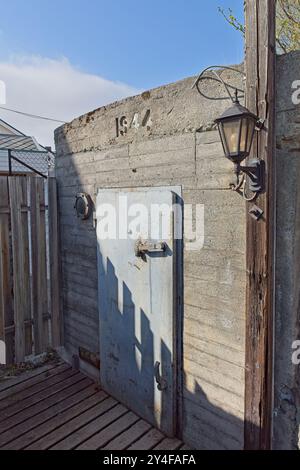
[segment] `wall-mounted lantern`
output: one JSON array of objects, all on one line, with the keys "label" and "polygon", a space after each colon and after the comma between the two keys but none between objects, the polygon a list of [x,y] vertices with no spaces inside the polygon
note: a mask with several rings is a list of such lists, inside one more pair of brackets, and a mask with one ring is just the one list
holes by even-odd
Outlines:
[{"label": "wall-mounted lantern", "polygon": [[261,128],[262,125],[258,118],[246,108],[239,103],[237,92],[233,101],[233,105],[220,116],[216,121],[217,122],[221,140],[226,158],[232,161],[235,167],[235,173],[237,177],[237,184],[233,189],[237,191],[240,189],[245,179],[240,180],[240,174],[243,173],[249,177],[249,190],[254,194],[251,198],[247,198],[244,191],[244,199],[253,200],[263,189],[263,162],[257,158],[249,161],[247,166],[241,166],[241,162],[245,160],[250,154],[256,128]]}]

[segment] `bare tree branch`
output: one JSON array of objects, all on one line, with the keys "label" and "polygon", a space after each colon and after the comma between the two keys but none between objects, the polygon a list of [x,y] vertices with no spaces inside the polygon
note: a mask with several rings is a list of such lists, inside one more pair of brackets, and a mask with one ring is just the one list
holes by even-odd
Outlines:
[{"label": "bare tree branch", "polygon": [[[294,50],[300,50],[300,0],[277,0],[277,20],[276,35],[278,51],[280,53],[287,53]],[[245,36],[245,27],[236,17],[230,8],[227,13],[221,8],[219,6],[219,11],[230,25]]]}]

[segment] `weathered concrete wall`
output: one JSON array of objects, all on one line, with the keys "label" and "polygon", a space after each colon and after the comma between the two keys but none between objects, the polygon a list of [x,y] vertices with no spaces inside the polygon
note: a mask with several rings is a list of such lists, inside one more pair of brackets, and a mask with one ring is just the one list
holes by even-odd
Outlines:
[{"label": "weathered concrete wall", "polygon": [[277,77],[278,81],[277,98],[278,107],[277,114],[277,150],[276,154],[277,174],[277,216],[276,307],[275,350],[275,400],[274,423],[274,449],[294,449],[300,446],[300,382],[299,365],[292,364],[293,342],[300,339],[300,174],[300,104],[293,103],[292,95],[296,90],[292,88],[293,81],[300,80],[300,51],[278,58],[278,64]]},{"label": "weathered concrete wall", "polygon": [[[86,191],[94,198],[98,188],[174,185],[182,185],[184,202],[205,203],[205,246],[200,252],[184,251],[184,344],[183,431],[185,441],[196,448],[232,449],[243,448],[245,311],[245,207],[241,198],[228,188],[232,178],[232,166],[224,159],[217,132],[211,127],[211,123],[228,105],[228,101],[207,101],[190,88],[194,79],[190,78],[99,109],[57,130],[56,135],[57,157],[57,176],[59,185],[63,271],[63,298],[66,348],[71,353],[78,354],[78,347],[82,346],[94,352],[99,350],[98,327],[96,237],[92,221],[82,222],[75,217],[73,207],[77,191]],[[277,246],[276,269],[275,380],[274,448],[289,449],[299,446],[300,399],[299,367],[292,364],[292,342],[300,338],[299,287],[300,229],[300,106],[292,103],[292,82],[300,79],[300,52],[278,58],[277,79],[278,84],[277,137]],[[143,118],[149,109],[151,117],[143,128],[130,128],[124,136],[116,137],[116,120],[126,116],[129,125],[136,112]],[[223,93],[222,87],[212,82],[206,82],[204,91],[216,97]]]},{"label": "weathered concrete wall", "polygon": [[[94,199],[98,188],[182,185],[184,202],[205,204],[205,247],[199,252],[184,251],[184,340],[183,435],[186,442],[197,448],[238,449],[243,447],[245,327],[245,206],[243,200],[228,187],[233,180],[232,165],[225,160],[217,131],[210,124],[229,104],[229,100],[209,101],[200,97],[195,89],[191,90],[194,78],[190,78],[99,109],[57,130],[56,137],[63,271],[65,340],[66,348],[73,353],[78,353],[78,347],[82,346],[94,352],[99,350],[98,333],[96,237],[92,221],[84,222],[77,219],[73,210],[75,194],[79,191],[87,191]],[[143,127],[129,129],[126,135],[116,137],[116,120],[126,116],[129,125],[136,112],[143,118],[148,110],[151,117]],[[209,81],[204,84],[205,92],[216,97],[225,96],[221,85]]]}]

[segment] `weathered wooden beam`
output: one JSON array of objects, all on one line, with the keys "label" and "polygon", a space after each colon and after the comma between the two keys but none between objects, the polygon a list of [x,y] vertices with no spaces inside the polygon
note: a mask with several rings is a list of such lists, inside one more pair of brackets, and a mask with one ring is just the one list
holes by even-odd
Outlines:
[{"label": "weathered wooden beam", "polygon": [[61,305],[60,292],[61,282],[59,240],[59,229],[58,210],[57,187],[56,178],[48,178],[49,198],[48,204],[49,208],[49,238],[50,242],[49,246],[50,264],[51,303],[52,333],[52,346],[56,348],[62,345],[62,326]]},{"label": "weathered wooden beam", "polygon": [[35,354],[39,354],[46,351],[49,344],[49,334],[48,321],[44,321],[44,317],[48,309],[47,285],[46,234],[45,211],[40,209],[45,206],[44,182],[42,178],[36,177],[31,177],[30,182],[31,212],[31,248],[32,270],[31,289],[32,287],[32,314],[34,321],[34,340]]},{"label": "weathered wooden beam", "polygon": [[[276,0],[247,0],[245,4],[246,22],[246,97],[247,107],[264,120],[264,127],[256,136],[251,155],[265,161],[266,171],[265,191],[257,199],[255,204],[263,210],[263,216],[258,222],[247,214],[247,283],[246,306],[246,365],[245,388],[245,449],[267,449],[271,447],[273,379],[273,333],[274,301],[275,201],[275,68],[276,61],[275,34]],[[247,213],[254,202],[247,204]]]},{"label": "weathered wooden beam", "polygon": [[11,177],[8,179],[9,185],[9,194],[11,214],[11,232],[13,260],[13,283],[15,338],[15,361],[19,363],[24,361],[26,355],[32,354],[32,335],[31,326],[25,328],[25,322],[31,318],[30,291],[29,245],[28,228],[28,214],[21,211],[21,207],[27,206],[27,179],[24,177]]},{"label": "weathered wooden beam", "polygon": [[10,211],[9,206],[8,181],[7,177],[0,177],[0,256],[0,340],[5,341],[6,351],[6,364],[12,364],[14,359],[14,338],[6,335],[6,327],[13,322],[13,305],[11,280],[10,259],[9,227],[9,215]]},{"label": "weathered wooden beam", "polygon": [[[12,324],[4,328],[6,334],[11,334],[15,332],[15,326],[16,325]],[[32,326],[36,324],[35,323],[34,319],[29,319],[24,321],[25,329],[27,326],[27,328]],[[43,321],[45,322],[51,320],[51,315],[50,313],[46,313],[44,314],[43,315]]]}]

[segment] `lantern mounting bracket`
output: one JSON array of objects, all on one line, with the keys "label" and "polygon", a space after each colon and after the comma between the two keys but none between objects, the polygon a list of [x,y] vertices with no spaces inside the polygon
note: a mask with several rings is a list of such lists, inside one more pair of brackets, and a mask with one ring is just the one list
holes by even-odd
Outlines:
[{"label": "lantern mounting bracket", "polygon": [[[253,201],[257,198],[258,194],[265,190],[265,162],[257,158],[248,160],[246,166],[240,164],[250,156],[255,132],[264,129],[265,124],[265,120],[260,118],[248,109],[240,104],[239,98],[242,94],[243,99],[245,95],[243,88],[239,88],[227,82],[222,76],[223,71],[229,70],[239,73],[245,80],[246,76],[242,70],[230,67],[218,66],[210,66],[205,69],[197,78],[192,87],[196,87],[200,95],[205,98],[213,100],[221,100],[230,98],[233,105],[214,121],[217,124],[225,156],[234,164],[236,179],[236,184],[231,185],[232,189],[242,195],[246,201]],[[228,97],[224,96],[213,97],[207,96],[200,88],[200,83],[204,80],[211,80],[216,81],[222,84],[227,93]]]},{"label": "lantern mounting bracket", "polygon": [[[259,193],[263,192],[264,186],[265,164],[263,160],[255,159],[251,159],[245,167],[239,164],[235,164],[235,172],[237,179],[237,184],[231,188],[235,191],[242,193],[243,197],[248,201],[252,201],[257,197]],[[248,197],[246,194],[246,185],[252,196]],[[241,178],[240,176],[242,172],[245,175]]]},{"label": "lantern mounting bracket", "polygon": [[258,118],[257,122],[256,123],[256,131],[262,131],[260,130],[264,129],[265,120],[261,118]]},{"label": "lantern mounting bracket", "polygon": [[[243,81],[245,81],[246,77],[245,73],[241,69],[220,65],[213,65],[206,68],[200,73],[195,81],[192,86],[192,89],[197,88],[198,93],[203,97],[210,100],[225,100],[229,98],[233,103],[235,98],[232,93],[232,90],[236,91],[237,87],[225,81],[222,77],[222,73],[225,71],[231,71],[235,72],[243,77]],[[200,82],[205,80],[209,80],[216,81],[222,84],[227,93],[228,97],[211,97],[206,95],[200,88]],[[237,89],[241,97],[244,97],[245,93],[243,88]]]}]

